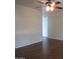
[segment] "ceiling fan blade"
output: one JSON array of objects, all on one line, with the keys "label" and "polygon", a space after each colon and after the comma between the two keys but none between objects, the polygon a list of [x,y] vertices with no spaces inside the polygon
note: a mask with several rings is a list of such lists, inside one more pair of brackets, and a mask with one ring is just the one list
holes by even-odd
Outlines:
[{"label": "ceiling fan blade", "polygon": [[62,4],[60,3],[62,2],[59,1],[55,2],[55,4]]},{"label": "ceiling fan blade", "polygon": [[61,7],[54,7],[57,9],[64,9]]}]

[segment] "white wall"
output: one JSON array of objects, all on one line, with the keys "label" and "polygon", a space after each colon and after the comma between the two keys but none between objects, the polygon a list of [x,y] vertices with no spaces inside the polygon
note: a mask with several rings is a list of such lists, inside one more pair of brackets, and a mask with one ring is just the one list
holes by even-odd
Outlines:
[{"label": "white wall", "polygon": [[23,5],[18,5],[16,4],[15,8],[16,6],[15,10],[16,8],[15,13],[15,32],[16,30],[15,34],[16,32],[15,37],[15,43],[16,47],[15,48],[21,47],[24,46],[31,44],[36,43],[41,41],[41,37],[42,27],[42,17],[41,12],[31,8],[22,6]]},{"label": "white wall", "polygon": [[63,11],[61,10],[55,10],[55,11],[51,13],[49,11],[48,16],[49,19],[48,20],[48,37],[51,38],[59,40],[63,40]]}]

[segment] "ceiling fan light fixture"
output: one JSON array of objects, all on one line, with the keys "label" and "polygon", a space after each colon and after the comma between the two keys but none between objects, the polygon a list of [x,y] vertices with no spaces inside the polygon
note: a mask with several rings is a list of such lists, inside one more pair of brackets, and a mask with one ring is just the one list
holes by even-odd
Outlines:
[{"label": "ceiling fan light fixture", "polygon": [[54,9],[54,7],[48,6],[46,6],[46,11],[53,11]]},{"label": "ceiling fan light fixture", "polygon": [[55,4],[54,1],[53,3],[51,3],[52,8]]},{"label": "ceiling fan light fixture", "polygon": [[55,9],[52,7],[50,7],[50,11],[53,11]]},{"label": "ceiling fan light fixture", "polygon": [[54,2],[52,3],[47,4],[46,9],[46,11],[53,11],[54,9],[55,3]]},{"label": "ceiling fan light fixture", "polygon": [[46,11],[49,11],[50,9],[50,7],[48,6],[46,6]]}]

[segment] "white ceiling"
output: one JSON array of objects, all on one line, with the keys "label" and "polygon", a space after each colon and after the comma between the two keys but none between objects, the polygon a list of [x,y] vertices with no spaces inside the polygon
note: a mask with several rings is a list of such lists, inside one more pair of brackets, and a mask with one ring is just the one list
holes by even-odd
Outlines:
[{"label": "white ceiling", "polygon": [[[26,7],[30,7],[35,9],[39,9],[37,10],[41,9],[41,5],[41,4],[37,2],[39,0],[15,0],[15,4],[17,4],[22,5]],[[63,4],[63,0],[51,0],[54,1],[61,1]],[[46,0],[42,0],[40,1],[44,1]],[[38,8],[39,6],[40,8]]]}]

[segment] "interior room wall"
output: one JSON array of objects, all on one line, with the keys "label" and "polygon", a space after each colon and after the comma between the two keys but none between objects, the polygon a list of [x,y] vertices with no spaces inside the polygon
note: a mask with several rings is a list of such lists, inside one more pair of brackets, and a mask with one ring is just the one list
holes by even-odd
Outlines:
[{"label": "interior room wall", "polygon": [[23,47],[24,46],[35,43],[39,42],[43,39],[41,39],[42,33],[42,17],[41,12],[31,8],[20,5],[16,4],[15,7],[15,48]]},{"label": "interior room wall", "polygon": [[56,10],[52,12],[49,12],[48,15],[48,37],[53,39],[62,40],[63,40],[63,10]]},{"label": "interior room wall", "polygon": [[[15,48],[17,48],[21,47],[35,43],[42,41],[42,38],[41,40],[42,36],[42,13],[39,11],[35,9],[27,7],[17,4],[15,6]],[[56,11],[55,11],[51,13],[50,11],[48,14],[48,37],[54,39],[63,40],[63,12],[60,10]]]}]

